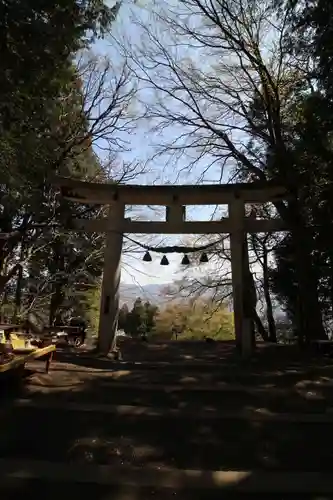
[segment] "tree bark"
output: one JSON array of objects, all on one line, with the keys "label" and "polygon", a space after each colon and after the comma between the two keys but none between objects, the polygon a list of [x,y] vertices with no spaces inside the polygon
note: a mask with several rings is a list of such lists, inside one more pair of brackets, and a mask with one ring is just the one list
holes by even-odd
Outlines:
[{"label": "tree bark", "polygon": [[314,274],[311,256],[309,237],[305,227],[301,225],[297,227],[293,227],[293,233],[292,238],[295,250],[296,272],[299,291],[299,297],[298,318],[299,322],[298,329],[300,333],[300,337],[306,341],[314,339],[327,339],[327,335],[324,329],[318,293],[318,283]]},{"label": "tree bark", "polygon": [[266,305],[266,311],[268,326],[268,341],[276,343],[277,341],[276,327],[273,312],[273,308],[270,294],[269,281],[269,274],[268,265],[267,250],[265,245],[263,245],[263,288]]},{"label": "tree bark", "polygon": [[263,341],[267,342],[270,341],[269,336],[256,310],[257,309],[253,309],[253,313],[252,311],[253,316],[253,320],[259,334],[262,337]]},{"label": "tree bark", "polygon": [[23,273],[23,269],[21,266],[19,270],[18,269],[17,277],[15,293],[15,301],[13,314],[12,321],[15,324],[18,320],[20,314],[21,306],[22,293]]},{"label": "tree bark", "polygon": [[[256,310],[257,301],[257,297],[253,275],[250,269],[249,263],[248,248],[248,244],[247,237],[245,234],[244,243],[244,260],[243,264],[244,288],[243,302],[244,304],[244,317],[250,319],[252,326],[251,330],[254,332],[254,327],[256,327],[259,334],[265,342],[269,340],[268,335]],[[255,336],[253,332],[253,342],[255,342]]]},{"label": "tree bark", "polygon": [[[63,289],[62,276],[57,276],[55,282],[52,287],[52,292],[50,304],[49,317],[49,326],[53,326],[54,320],[56,319],[58,310],[62,302],[64,297],[63,293]],[[54,247],[55,256],[55,260],[57,264],[57,270],[60,272],[64,271],[64,257],[61,252],[61,248],[56,243]]]},{"label": "tree bark", "polygon": [[274,204],[281,217],[290,225],[291,236],[294,253],[295,264],[298,287],[298,300],[297,327],[300,342],[316,339],[327,339],[327,335],[324,328],[318,294],[318,285],[316,276],[314,275],[312,258],[311,257],[311,238],[299,209],[297,197],[285,204],[278,202]]},{"label": "tree bark", "polygon": [[[15,295],[15,302],[13,316],[12,320],[14,324],[17,322],[20,314],[22,298],[23,273],[23,269],[22,264],[18,270],[17,277]],[[20,261],[23,261],[24,257],[24,248],[25,250],[23,238],[22,238],[20,253]]]},{"label": "tree bark", "polygon": [[331,293],[330,298],[331,308],[330,306],[331,312],[331,316],[333,316],[333,256],[330,256],[330,272],[331,270],[330,279],[330,291]]},{"label": "tree bark", "polygon": [[0,294],[2,294],[3,293],[7,283],[11,280],[21,267],[20,264],[16,264],[10,271],[8,274],[0,276]]}]

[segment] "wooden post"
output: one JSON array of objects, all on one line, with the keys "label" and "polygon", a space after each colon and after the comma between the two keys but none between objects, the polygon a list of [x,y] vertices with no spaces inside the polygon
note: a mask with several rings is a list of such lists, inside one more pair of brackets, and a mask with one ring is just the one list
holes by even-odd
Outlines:
[{"label": "wooden post", "polygon": [[53,351],[51,352],[47,355],[45,367],[45,372],[48,374],[49,373],[50,365],[52,361],[54,352]]},{"label": "wooden post", "polygon": [[229,205],[229,214],[232,224],[232,230],[230,234],[231,263],[232,273],[233,299],[234,317],[236,344],[244,357],[251,355],[252,348],[252,344],[249,338],[250,332],[249,325],[244,316],[243,291],[244,282],[243,279],[244,275],[243,271],[244,261],[244,223],[245,211],[244,202],[241,198],[236,198]]},{"label": "wooden post", "polygon": [[108,231],[106,235],[106,244],[104,258],[104,264],[100,311],[99,328],[99,337],[98,344],[100,352],[104,354],[108,353],[112,347],[117,328],[119,305],[119,291],[121,271],[121,258],[123,238],[123,226],[125,211],[125,205],[120,203],[116,203],[110,206],[108,221]]}]

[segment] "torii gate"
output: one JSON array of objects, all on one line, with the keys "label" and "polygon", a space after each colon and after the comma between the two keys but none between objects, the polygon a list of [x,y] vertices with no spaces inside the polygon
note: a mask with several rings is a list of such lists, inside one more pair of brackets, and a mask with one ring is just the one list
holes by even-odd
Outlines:
[{"label": "torii gate", "polygon": [[[92,220],[73,220],[73,229],[89,232],[106,232],[106,241],[99,324],[99,337],[101,352],[108,352],[116,334],[119,305],[120,265],[124,233],[165,234],[215,234],[230,233],[230,240],[235,333],[236,343],[241,349],[242,354],[246,356],[251,354],[252,342],[249,321],[244,317],[243,288],[244,239],[247,233],[282,231],[289,229],[282,219],[258,219],[245,216],[245,204],[255,203],[276,202],[289,198],[290,194],[286,187],[266,182],[211,185],[132,185],[91,183],[58,177],[52,183],[59,188],[63,197],[77,203],[109,205],[108,217]],[[229,217],[219,221],[186,221],[186,205],[228,205]],[[166,221],[134,221],[125,218],[125,205],[160,205],[166,207]]]}]

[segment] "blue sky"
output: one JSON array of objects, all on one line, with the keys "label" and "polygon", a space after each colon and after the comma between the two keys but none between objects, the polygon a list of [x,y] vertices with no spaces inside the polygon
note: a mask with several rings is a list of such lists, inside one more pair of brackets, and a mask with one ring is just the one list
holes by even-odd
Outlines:
[{"label": "blue sky", "polygon": [[[143,254],[135,252],[131,255],[123,255],[122,282],[127,283],[134,283],[142,285],[151,284],[170,283],[176,279],[180,279],[182,275],[180,263],[182,256],[178,254],[168,254],[169,266],[160,266],[161,254],[152,254],[153,260],[150,264],[142,262]],[[199,163],[190,174],[186,171],[177,179],[177,173],[186,166],[186,162],[180,159],[175,168],[166,168],[163,163],[167,159],[160,158],[149,163],[149,172],[137,179],[135,183],[146,184],[179,183],[195,184],[204,166],[203,162]],[[130,135],[131,151],[121,155],[125,161],[145,161],[152,155],[154,138],[147,125],[141,123],[137,126],[134,135]],[[136,43],[140,43],[140,35],[138,27],[129,20],[132,7],[131,2],[125,2],[120,10],[118,18],[113,28],[114,37],[128,36]],[[115,66],[121,63],[121,59],[111,39],[97,41],[92,50],[98,54],[105,55],[111,59]],[[214,207],[191,207],[188,211],[190,219],[204,220],[210,218]],[[183,239],[182,235],[168,237],[157,235],[149,240],[156,244],[163,240],[163,244],[180,243]],[[220,168],[216,172],[212,169],[209,174],[208,182],[217,182],[220,175]],[[148,241],[141,235],[135,235],[135,239],[144,242]],[[168,130],[165,134],[172,136],[172,131]],[[102,156],[101,150],[95,151]],[[147,210],[144,215],[149,217]],[[134,7],[138,13],[138,7]]]}]

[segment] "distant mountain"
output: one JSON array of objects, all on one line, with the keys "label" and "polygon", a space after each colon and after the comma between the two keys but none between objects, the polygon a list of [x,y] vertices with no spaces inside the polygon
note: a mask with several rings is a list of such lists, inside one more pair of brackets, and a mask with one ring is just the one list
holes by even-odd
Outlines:
[{"label": "distant mountain", "polygon": [[[121,283],[120,288],[120,304],[126,303],[130,307],[134,304],[135,299],[139,297],[144,300],[148,300],[154,304],[160,305],[169,301],[172,300],[170,296],[166,296],[165,291],[168,287],[172,287],[172,283],[154,284],[141,286],[133,284],[125,284]],[[286,320],[285,314],[279,307],[275,307],[274,313],[277,322]],[[228,301],[227,304],[230,311],[232,311],[232,301]],[[265,308],[264,304],[259,304],[259,308],[262,312]],[[209,297],[209,292],[205,295]],[[258,316],[263,316],[260,312]],[[180,299],[181,295],[177,298]]]},{"label": "distant mountain", "polygon": [[163,295],[163,291],[169,284],[153,284],[141,286],[133,284],[123,284],[123,282],[120,286],[120,300],[121,304],[126,303],[130,306],[133,304],[136,298],[141,297],[142,299],[146,299],[155,304],[160,304],[166,301],[168,299]]},{"label": "distant mountain", "polygon": [[122,304],[126,302],[129,306],[133,304],[136,298],[146,299],[155,304],[162,304],[169,301],[174,300],[180,299],[183,297],[188,297],[188,292],[179,293],[175,296],[166,294],[166,291],[171,289],[173,293],[177,288],[174,291],[172,283],[153,284],[141,286],[133,284],[125,284],[121,283],[120,288],[120,303]]},{"label": "distant mountain", "polygon": [[[165,293],[168,288],[172,290],[172,283],[154,284],[141,286],[133,284],[125,284],[121,283],[120,288],[120,302],[121,304],[125,303],[129,306],[133,305],[135,299],[139,297],[143,299],[146,299],[155,304],[159,305],[168,302],[172,300],[179,300],[183,297],[184,298],[188,298],[188,291],[179,294],[175,296],[169,295],[169,296]],[[203,295],[209,297],[211,293],[208,290],[207,293]]]}]

